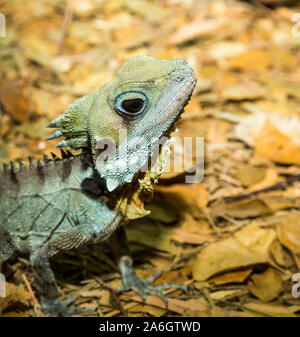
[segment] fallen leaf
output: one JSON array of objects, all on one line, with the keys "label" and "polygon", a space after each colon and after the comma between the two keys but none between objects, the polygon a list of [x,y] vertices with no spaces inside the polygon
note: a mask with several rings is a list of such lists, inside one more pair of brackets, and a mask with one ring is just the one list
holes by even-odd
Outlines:
[{"label": "fallen leaf", "polygon": [[146,304],[146,305],[139,304],[129,309],[128,311],[134,313],[146,313],[150,315],[155,317],[159,317],[165,315],[167,311],[164,309],[149,305]]},{"label": "fallen leaf", "polygon": [[211,49],[209,51],[210,55],[217,60],[227,58],[233,57],[244,53],[247,49],[247,45],[243,43],[230,41],[220,41],[222,42],[215,43]]},{"label": "fallen leaf", "polygon": [[251,273],[253,269],[251,268],[246,268],[242,270],[236,270],[232,272],[228,272],[214,277],[210,279],[210,281],[217,285],[231,283],[241,283],[245,281]]},{"label": "fallen leaf", "polygon": [[257,72],[264,71],[273,64],[269,54],[266,52],[262,50],[254,49],[255,50],[251,50],[232,58],[230,61],[230,64],[232,68],[239,69],[245,71],[253,71]]},{"label": "fallen leaf", "polygon": [[219,301],[226,300],[241,296],[246,294],[248,292],[244,290],[246,289],[239,288],[237,289],[223,290],[212,292],[209,295],[211,299],[215,301]]},{"label": "fallen leaf", "polygon": [[[299,118],[292,116],[285,116],[275,112],[277,111],[268,112],[263,110],[256,105],[248,102],[243,104],[243,108],[252,114],[248,115],[239,115],[235,113],[221,112],[216,113],[217,117],[235,123],[234,132],[234,136],[248,144],[250,146],[255,146],[256,139],[257,137],[262,138],[266,138],[267,142],[267,135],[264,136],[264,132],[268,131],[271,135],[275,134],[275,141],[277,136],[279,137],[278,141],[287,141],[288,138],[290,142],[294,143],[300,148],[300,136],[299,134],[300,122]],[[286,138],[282,138],[283,134]],[[266,152],[267,150],[267,143],[266,145]],[[283,147],[286,144],[282,144]]]},{"label": "fallen leaf", "polygon": [[293,253],[298,254],[300,253],[300,219],[299,214],[295,213],[297,214],[292,214],[284,221],[280,223],[277,227],[278,236],[279,240],[282,244],[293,252]]},{"label": "fallen leaf", "polygon": [[233,236],[239,242],[246,247],[259,254],[268,255],[272,244],[276,237],[276,232],[273,228],[269,228],[265,229],[261,228],[257,224],[253,223],[253,224],[248,225],[236,232]]},{"label": "fallen leaf", "polygon": [[101,297],[105,295],[105,290],[100,290],[96,289],[94,290],[84,291],[80,291],[79,294],[81,297]]},{"label": "fallen leaf", "polygon": [[268,268],[264,273],[258,274],[253,275],[251,279],[252,283],[249,285],[249,289],[252,294],[256,297],[265,302],[271,301],[278,297],[283,289],[283,284],[281,276],[278,272],[270,268]]},{"label": "fallen leaf", "polygon": [[0,100],[2,103],[5,110],[9,112],[14,119],[19,122],[25,122],[29,119],[32,108],[31,95],[31,88],[29,84],[24,80],[19,80],[1,81],[0,90]]},{"label": "fallen leaf", "polygon": [[262,128],[259,133],[256,137],[254,142],[255,156],[258,157],[262,157],[279,163],[286,164],[300,164],[300,147],[295,144],[292,138],[280,132],[272,122],[269,119]]},{"label": "fallen leaf", "polygon": [[270,251],[277,264],[280,266],[284,266],[287,268],[293,265],[294,263],[291,256],[289,255],[287,251],[284,250],[277,238],[272,244],[271,247]]},{"label": "fallen leaf", "polygon": [[251,217],[256,217],[269,214],[271,211],[263,201],[258,199],[250,200],[247,199],[228,203],[223,200],[220,200],[211,205],[211,215],[215,217],[222,217],[222,215],[225,215],[240,219],[245,219]]},{"label": "fallen leaf", "polygon": [[204,35],[210,34],[221,28],[224,23],[224,20],[218,19],[208,19],[206,20],[197,20],[193,22],[187,24],[181,27],[170,37],[168,41],[168,45],[171,46],[177,45],[183,43],[187,41],[196,39]]},{"label": "fallen leaf", "polygon": [[243,185],[248,186],[255,184],[256,184],[264,179],[266,172],[266,168],[262,167],[256,167],[249,165],[246,165],[238,167],[235,173],[236,178],[240,180],[241,181]]},{"label": "fallen leaf", "polygon": [[217,239],[213,236],[209,235],[203,235],[186,231],[177,228],[173,230],[174,235],[173,239],[178,242],[182,243],[197,244],[202,244],[206,242],[211,242],[216,240]]},{"label": "fallen leaf", "polygon": [[286,306],[278,304],[268,303],[250,302],[242,305],[242,306],[251,310],[255,311],[268,316],[277,317],[295,316],[291,310]]},{"label": "fallen leaf", "polygon": [[236,84],[231,86],[227,86],[226,88],[222,90],[221,95],[221,97],[227,100],[241,101],[244,100],[254,100],[262,97],[266,94],[266,90],[261,86],[256,83],[245,83],[243,84]]},{"label": "fallen leaf", "polygon": [[203,281],[217,274],[232,270],[249,266],[260,263],[266,263],[268,259],[267,255],[254,252],[241,244],[236,240],[232,238],[228,238],[214,243],[211,243],[200,252],[197,257],[193,267],[193,276],[195,280]]},{"label": "fallen leaf", "polygon": [[6,297],[2,298],[1,296],[0,301],[0,313],[11,306],[12,305],[17,302],[21,302],[26,305],[29,306],[32,299],[30,294],[25,288],[23,284],[17,286],[11,283],[7,282],[6,283]]},{"label": "fallen leaf", "polygon": [[150,3],[148,1],[142,0],[124,0],[124,4],[130,11],[143,17],[146,19],[153,21],[157,21],[162,20],[167,16],[170,14],[169,10],[160,4]]}]

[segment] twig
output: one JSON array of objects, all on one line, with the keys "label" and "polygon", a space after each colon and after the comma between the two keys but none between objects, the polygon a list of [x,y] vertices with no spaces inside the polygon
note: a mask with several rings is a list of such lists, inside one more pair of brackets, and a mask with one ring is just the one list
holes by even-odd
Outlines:
[{"label": "twig", "polygon": [[60,37],[58,43],[58,50],[57,54],[60,55],[62,54],[65,42],[65,40],[67,36],[69,26],[72,20],[73,14],[72,0],[68,0],[66,5],[65,10],[64,17],[61,30]]},{"label": "twig", "polygon": [[36,307],[37,303],[38,303],[33,291],[32,290],[31,286],[25,274],[22,274],[22,277],[30,294],[30,297],[31,295],[33,301],[34,313],[35,317],[39,316],[38,315]]},{"label": "twig", "polygon": [[172,269],[180,259],[181,254],[182,250],[182,246],[179,246],[179,247],[174,258],[169,267],[167,270],[167,271],[171,271]]},{"label": "twig", "polygon": [[283,190],[284,189],[293,183],[297,181],[300,181],[300,174],[296,174],[298,175],[293,175],[289,177],[284,181],[282,181],[268,187],[262,189],[247,193],[234,196],[229,196],[224,198],[225,202],[229,203],[246,199],[257,195],[261,193],[266,193],[272,191],[279,190]]},{"label": "twig", "polygon": [[111,294],[113,302],[114,302],[117,307],[117,308],[121,313],[124,316],[128,316],[127,312],[126,311],[120,301],[117,295],[117,293],[115,289],[109,286],[103,282],[100,278],[96,277],[95,279],[97,283],[101,285],[104,288],[109,290]]}]

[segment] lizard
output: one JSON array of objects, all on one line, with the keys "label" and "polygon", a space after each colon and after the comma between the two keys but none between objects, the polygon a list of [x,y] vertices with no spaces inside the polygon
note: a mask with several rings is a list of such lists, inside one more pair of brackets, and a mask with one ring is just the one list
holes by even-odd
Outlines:
[{"label": "lizard", "polygon": [[[167,141],[161,139],[168,139],[191,96],[196,83],[194,70],[182,59],[165,60],[147,56],[134,56],[125,61],[112,80],[93,93],[80,98],[69,105],[65,112],[46,126],[56,130],[47,140],[64,137],[55,147],[61,148],[61,158],[53,154],[51,158],[44,154],[43,159],[36,161],[29,157],[27,165],[22,159],[4,165],[0,173],[0,265],[16,253],[29,254],[35,288],[43,312],[50,316],[70,316],[80,313],[79,309],[71,306],[74,301],[73,297],[64,301],[60,300],[57,284],[49,261],[55,255],[109,238],[113,253],[122,277],[122,284],[117,290],[133,290],[145,300],[148,294],[159,295],[167,304],[168,298],[161,291],[174,286],[187,290],[185,285],[174,283],[150,285],[160,273],[155,273],[147,279],[141,280],[135,273],[124,226],[130,219],[142,217],[149,213],[143,206],[144,201],[149,200],[153,193],[153,185],[161,175]],[[72,155],[71,150],[80,150],[78,155]],[[148,165],[153,160],[155,165]]]}]

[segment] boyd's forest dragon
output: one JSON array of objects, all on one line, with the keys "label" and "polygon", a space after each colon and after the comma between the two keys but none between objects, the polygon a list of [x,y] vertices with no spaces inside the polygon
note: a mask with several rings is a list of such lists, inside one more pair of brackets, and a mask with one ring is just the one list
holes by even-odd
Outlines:
[{"label": "boyd's forest dragon", "polygon": [[92,94],[83,97],[72,103],[62,115],[51,122],[47,127],[58,129],[48,139],[64,137],[56,146],[72,149],[81,149],[81,154],[74,156],[71,152],[62,150],[62,158],[44,156],[43,160],[36,162],[29,158],[29,166],[22,160],[5,165],[0,173],[0,265],[15,253],[29,254],[33,272],[35,287],[43,312],[50,316],[68,316],[78,313],[78,309],[70,307],[74,299],[63,302],[59,299],[57,285],[48,260],[56,254],[103,240],[110,237],[112,249],[122,276],[123,284],[119,290],[134,289],[144,300],[147,294],[154,294],[160,296],[167,302],[167,298],[160,290],[172,287],[180,287],[186,289],[184,285],[172,283],[153,286],[149,284],[157,277],[157,273],[146,280],[139,279],[134,272],[123,225],[131,219],[141,217],[149,213],[142,206],[144,201],[151,197],[153,184],[160,175],[166,145],[161,139],[169,136],[191,95],[196,82],[194,71],[184,60],[162,60],[145,56],[135,56],[126,61],[111,81]]}]

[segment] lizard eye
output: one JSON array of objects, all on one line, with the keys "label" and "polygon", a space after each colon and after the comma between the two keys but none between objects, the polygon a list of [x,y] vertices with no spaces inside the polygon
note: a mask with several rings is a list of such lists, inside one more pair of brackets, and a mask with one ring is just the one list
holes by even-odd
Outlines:
[{"label": "lizard eye", "polygon": [[125,93],[120,95],[116,98],[114,106],[117,113],[121,115],[125,115],[130,116],[140,115],[145,109],[147,104],[147,97],[143,94],[139,92],[132,92],[130,93]]}]

